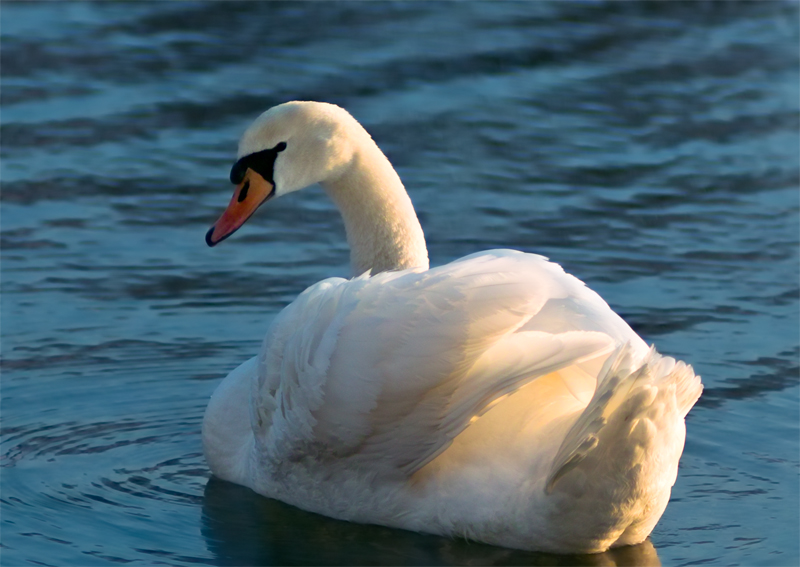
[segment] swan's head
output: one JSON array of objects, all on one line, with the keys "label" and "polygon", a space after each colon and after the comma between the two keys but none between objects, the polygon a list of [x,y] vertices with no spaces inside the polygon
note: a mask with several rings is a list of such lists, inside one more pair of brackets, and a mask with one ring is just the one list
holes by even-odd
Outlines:
[{"label": "swan's head", "polygon": [[336,105],[314,102],[289,102],[272,108],[259,116],[243,135],[239,143],[238,158],[230,173],[231,182],[236,185],[232,198],[226,210],[206,235],[206,243],[212,247],[232,234],[246,222],[259,206],[271,199],[338,176],[352,162],[354,137],[366,133],[350,114]]}]

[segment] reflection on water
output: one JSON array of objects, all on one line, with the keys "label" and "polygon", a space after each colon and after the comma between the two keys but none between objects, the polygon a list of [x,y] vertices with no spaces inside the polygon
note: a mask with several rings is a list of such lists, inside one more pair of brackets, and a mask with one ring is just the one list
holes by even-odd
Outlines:
[{"label": "reflection on water", "polygon": [[458,539],[450,539],[376,526],[368,526],[335,520],[303,511],[277,501],[257,496],[250,489],[213,479],[206,485],[203,506],[203,534],[219,565],[511,565],[584,566],[661,566],[658,555],[650,540],[638,545],[611,550],[603,554],[569,556],[511,550]]},{"label": "reflection on water", "polygon": [[[800,337],[798,271],[800,144],[797,4],[766,2],[640,2],[324,3],[4,3],[1,10],[0,283],[2,398],[0,402],[0,533],[3,564],[102,565],[301,563],[440,564],[798,564]],[[647,544],[596,556],[566,557],[525,553],[378,527],[348,524],[305,513],[208,478],[199,433],[203,410],[220,377],[256,351],[272,317],[307,286],[329,276],[348,274],[349,259],[341,219],[320,190],[308,190],[270,203],[224,246],[208,250],[202,236],[230,195],[227,176],[241,131],[264,109],[293,98],[340,103],[362,121],[396,166],[418,210],[434,265],[490,247],[508,247],[545,254],[591,285],[650,343],[692,364],[705,381],[705,393],[689,416],[686,448],[670,505]]]}]

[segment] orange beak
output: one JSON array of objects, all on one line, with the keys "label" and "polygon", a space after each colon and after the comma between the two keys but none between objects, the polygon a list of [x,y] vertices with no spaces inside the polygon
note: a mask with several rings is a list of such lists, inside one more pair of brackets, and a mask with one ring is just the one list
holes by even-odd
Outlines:
[{"label": "orange beak", "polygon": [[211,248],[232,234],[242,226],[258,208],[262,204],[274,196],[274,185],[266,180],[258,173],[248,168],[241,183],[236,188],[228,206],[222,215],[206,234],[206,242]]}]

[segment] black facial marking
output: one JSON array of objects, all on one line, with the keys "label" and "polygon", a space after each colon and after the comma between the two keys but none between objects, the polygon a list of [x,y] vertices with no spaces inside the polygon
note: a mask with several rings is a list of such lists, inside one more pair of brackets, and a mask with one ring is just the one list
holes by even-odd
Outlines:
[{"label": "black facial marking", "polygon": [[248,180],[244,185],[239,193],[237,201],[240,203],[244,201],[247,197],[248,192],[250,184]]},{"label": "black facial marking", "polygon": [[239,159],[234,165],[231,170],[230,177],[231,182],[235,184],[241,183],[248,168],[252,169],[258,173],[267,181],[274,185],[273,175],[275,159],[278,153],[286,149],[287,145],[286,142],[280,142],[275,147],[250,154]]}]

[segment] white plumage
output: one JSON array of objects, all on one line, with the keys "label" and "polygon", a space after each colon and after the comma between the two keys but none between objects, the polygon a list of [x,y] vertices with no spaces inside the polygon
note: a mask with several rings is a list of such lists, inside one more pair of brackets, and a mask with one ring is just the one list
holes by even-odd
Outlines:
[{"label": "white plumage", "polygon": [[[301,188],[292,185],[293,169],[303,168],[301,185],[319,182],[343,212],[356,271],[367,265],[375,271],[347,280],[332,277],[309,288],[279,314],[268,331],[259,355],[233,371],[212,396],[203,424],[204,451],[213,474],[304,509],[339,518],[446,535],[457,535],[510,547],[561,552],[593,552],[644,541],[662,514],[674,483],[685,437],[684,418],[699,396],[703,386],[688,365],[661,356],[647,346],[597,294],[544,257],[508,250],[485,251],[430,270],[416,216],[394,170],[360,125],[340,108],[319,103],[289,103],[266,112],[244,136],[240,158],[285,142],[273,165],[276,195]],[[256,171],[248,170],[250,181],[260,182]]]}]

